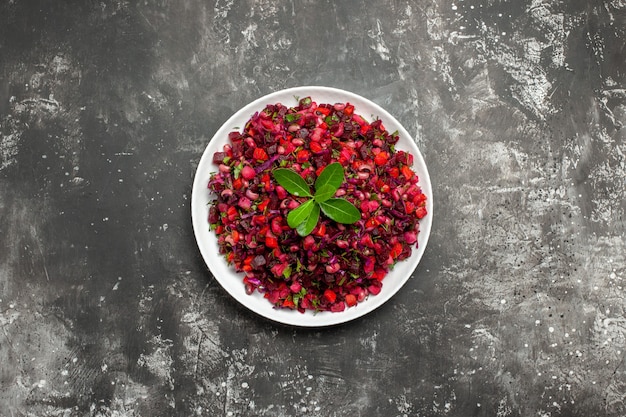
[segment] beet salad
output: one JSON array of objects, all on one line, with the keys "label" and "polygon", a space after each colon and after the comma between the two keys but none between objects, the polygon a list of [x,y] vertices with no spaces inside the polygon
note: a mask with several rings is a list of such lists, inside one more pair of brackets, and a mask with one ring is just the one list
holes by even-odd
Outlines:
[{"label": "beet salad", "polygon": [[395,264],[408,258],[417,243],[420,220],[427,215],[426,196],[421,190],[418,177],[412,169],[413,155],[394,148],[399,138],[397,132],[388,133],[381,120],[366,121],[350,103],[318,104],[309,97],[304,97],[292,108],[279,103],[268,105],[249,119],[241,131],[232,131],[223,150],[212,155],[216,170],[211,176],[207,187],[214,197],[210,204],[208,221],[217,238],[220,252],[234,269],[241,273],[247,294],[257,291],[277,308],[340,312],[380,293],[387,273]]}]

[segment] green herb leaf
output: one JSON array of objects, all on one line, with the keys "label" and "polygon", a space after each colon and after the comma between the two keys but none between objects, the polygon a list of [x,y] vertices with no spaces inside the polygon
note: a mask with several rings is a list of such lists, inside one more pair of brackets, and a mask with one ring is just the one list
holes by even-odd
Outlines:
[{"label": "green herb leaf", "polygon": [[315,188],[317,192],[326,185],[334,187],[333,194],[341,186],[344,181],[344,172],[343,168],[341,164],[337,162],[327,165],[316,180],[315,183]]},{"label": "green herb leaf", "polygon": [[292,123],[300,119],[301,118],[301,114],[297,113],[289,113],[284,116],[285,121],[289,123]]},{"label": "green herb leaf", "polygon": [[[301,223],[296,228],[297,233],[301,236],[306,236],[310,234],[316,226],[319,219],[320,211],[320,206],[317,204],[312,204],[312,209],[307,219]],[[312,199],[308,201],[313,201]]]},{"label": "green herb leaf", "polygon": [[243,167],[243,162],[240,162],[240,163],[234,166],[233,169],[233,175],[235,179],[238,179],[240,175],[240,173]]},{"label": "green herb leaf", "polygon": [[290,265],[287,265],[283,272],[283,276],[287,279],[289,279],[291,275],[292,271],[292,269]]},{"label": "green herb leaf", "polygon": [[316,187],[316,191],[314,196],[314,200],[318,203],[320,203],[326,201],[332,197],[333,197],[336,192],[337,189],[330,184],[325,184],[320,187]]},{"label": "green herb leaf", "polygon": [[291,169],[283,168],[279,168],[273,171],[274,177],[278,183],[282,186],[290,193],[296,196],[303,197],[311,197],[310,188],[304,179],[297,173]]},{"label": "green herb leaf", "polygon": [[293,295],[293,301],[297,308],[300,300],[306,295],[307,291],[305,287],[302,287],[300,291],[298,293],[294,294]]},{"label": "green herb leaf", "polygon": [[301,197],[312,197],[287,214],[287,222],[290,227],[295,229],[300,236],[308,236],[317,225],[321,212],[331,219],[339,223],[348,224],[354,223],[362,217],[359,210],[347,200],[333,197],[346,178],[341,163],[332,163],[325,167],[315,182],[315,194],[311,196],[311,188],[303,178],[292,169],[280,168],[274,170],[273,175],[277,182],[293,195]]},{"label": "green herb leaf", "polygon": [[356,207],[346,200],[341,198],[332,198],[318,204],[325,215],[336,222],[346,224],[353,224],[361,218],[360,212]]},{"label": "green herb leaf", "polygon": [[287,216],[287,223],[291,228],[295,228],[305,221],[310,215],[314,205],[314,200],[310,199],[305,202],[293,210],[290,211]]}]

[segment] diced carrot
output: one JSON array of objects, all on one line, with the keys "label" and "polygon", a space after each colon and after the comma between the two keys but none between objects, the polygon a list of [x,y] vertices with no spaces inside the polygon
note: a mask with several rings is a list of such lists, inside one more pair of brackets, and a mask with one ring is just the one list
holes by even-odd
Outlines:
[{"label": "diced carrot", "polygon": [[357,304],[357,299],[355,295],[351,294],[347,294],[345,297],[346,305],[347,303],[348,307],[351,307]]},{"label": "diced carrot", "polygon": [[418,219],[421,219],[427,215],[427,210],[425,207],[421,207],[416,210],[416,215]]},{"label": "diced carrot", "polygon": [[297,162],[302,163],[309,161],[310,157],[310,152],[306,150],[301,150],[297,152],[296,158]]},{"label": "diced carrot", "polygon": [[259,161],[264,161],[268,160],[268,156],[265,150],[262,148],[257,147],[257,148],[254,149],[253,154],[253,158]]},{"label": "diced carrot", "polygon": [[335,292],[330,289],[326,289],[323,294],[323,296],[329,303],[333,303],[336,301],[337,295]]},{"label": "diced carrot", "polygon": [[316,154],[321,152],[324,150],[320,143],[318,142],[311,142],[310,145],[310,151]]},{"label": "diced carrot", "polygon": [[270,200],[271,199],[267,198],[265,199],[257,205],[258,210],[262,212],[265,211],[266,208],[270,201]]},{"label": "diced carrot", "polygon": [[278,242],[277,238],[273,235],[268,233],[265,237],[265,243],[266,247],[271,248],[277,248],[278,246]]},{"label": "diced carrot", "polygon": [[396,242],[391,249],[390,254],[394,260],[395,259],[402,253],[403,248],[401,243],[400,242]]},{"label": "diced carrot", "polygon": [[407,165],[403,165],[401,168],[402,175],[407,179],[410,179],[414,174],[414,173]]},{"label": "diced carrot", "polygon": [[389,154],[385,151],[381,151],[375,156],[374,161],[376,165],[381,166],[387,163],[387,162],[389,158]]}]

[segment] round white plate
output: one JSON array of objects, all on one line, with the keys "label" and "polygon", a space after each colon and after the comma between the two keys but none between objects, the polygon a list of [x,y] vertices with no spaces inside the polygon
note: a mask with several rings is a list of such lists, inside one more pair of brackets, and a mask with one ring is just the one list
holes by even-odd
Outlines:
[{"label": "round white plate", "polygon": [[[320,327],[344,323],[362,316],[378,308],[392,297],[407,282],[423,255],[430,234],[433,215],[433,197],[431,183],[425,162],[415,142],[410,135],[397,120],[381,107],[369,100],[353,93],[334,88],[315,86],[304,86],[277,91],[256,100],[239,110],[221,126],[209,143],[200,160],[193,183],[191,205],[193,227],[200,251],[213,276],[230,295],[250,310],[268,319],[285,324],[306,327]],[[208,218],[209,203],[212,198],[207,188],[211,173],[218,169],[212,162],[213,153],[223,150],[223,145],[228,142],[228,133],[236,130],[240,131],[254,113],[263,109],[266,105],[280,103],[290,108],[298,104],[296,97],[302,98],[308,96],[315,102],[332,104],[349,102],[355,106],[354,111],[370,121],[380,118],[388,132],[398,131],[400,138],[395,148],[410,152],[414,157],[413,169],[419,177],[419,184],[428,198],[427,203],[428,215],[421,220],[418,238],[418,247],[407,260],[397,263],[384,279],[381,292],[342,312],[322,312],[316,313],[308,311],[304,314],[294,310],[277,309],[259,293],[255,291],[252,295],[246,294],[243,282],[243,274],[237,273],[227,263],[219,251],[216,234],[209,229]]]}]

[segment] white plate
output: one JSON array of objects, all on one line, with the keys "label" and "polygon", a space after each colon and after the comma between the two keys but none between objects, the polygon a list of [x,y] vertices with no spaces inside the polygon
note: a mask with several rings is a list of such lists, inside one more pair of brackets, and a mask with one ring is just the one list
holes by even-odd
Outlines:
[{"label": "white plate", "polygon": [[[209,143],[200,160],[193,183],[191,204],[193,228],[200,251],[213,276],[230,295],[250,310],[268,319],[285,324],[306,327],[320,327],[344,323],[362,316],[378,308],[392,297],[408,280],[422,257],[430,234],[433,215],[433,197],[431,183],[425,162],[415,142],[399,122],[385,110],[371,101],[353,93],[334,88],[314,86],[304,86],[287,89],[272,93],[256,100],[239,110],[226,122],[221,126]],[[228,142],[228,133],[235,130],[240,131],[252,115],[269,104],[281,103],[288,107],[298,105],[296,97],[303,98],[309,96],[317,103],[352,103],[355,107],[354,111],[370,121],[380,118],[388,132],[398,131],[400,138],[395,148],[410,152],[414,157],[413,169],[419,177],[419,184],[428,198],[427,203],[428,215],[421,220],[417,249],[413,249],[411,257],[404,261],[397,263],[384,279],[382,290],[378,295],[369,297],[362,302],[341,312],[302,313],[292,310],[274,308],[272,304],[256,291],[251,295],[246,294],[243,282],[243,274],[236,273],[227,263],[219,251],[216,235],[208,226],[208,212],[211,196],[207,188],[211,173],[218,169],[212,162],[213,153],[222,151],[223,145]]]}]

